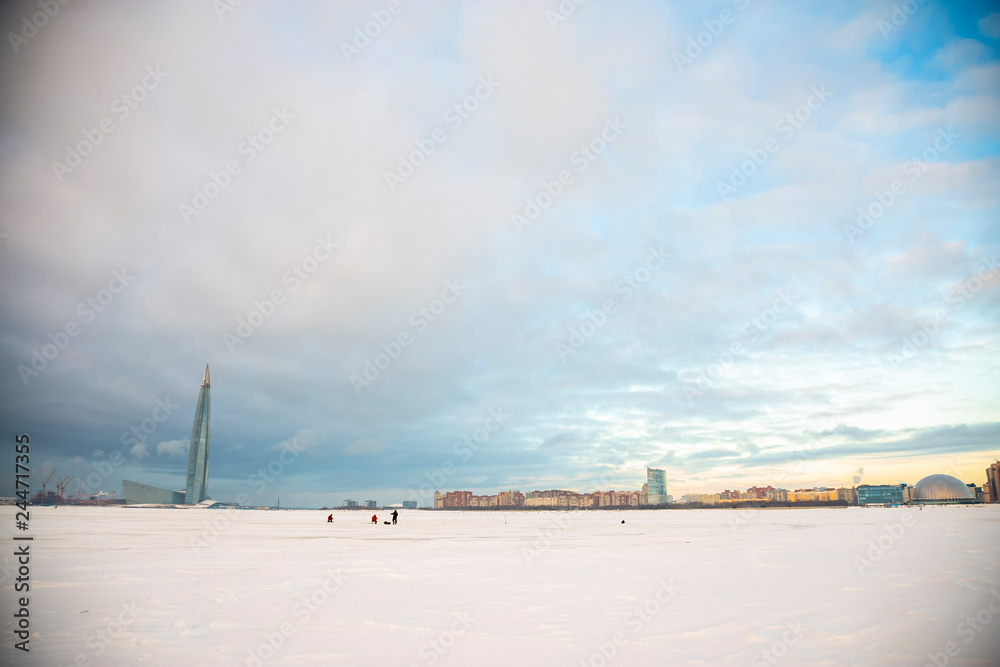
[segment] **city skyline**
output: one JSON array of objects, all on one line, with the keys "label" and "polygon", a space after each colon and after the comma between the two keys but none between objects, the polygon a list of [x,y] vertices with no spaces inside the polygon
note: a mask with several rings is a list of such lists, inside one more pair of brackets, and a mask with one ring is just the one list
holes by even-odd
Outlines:
[{"label": "city skyline", "polygon": [[[140,502],[196,504],[208,498],[207,490],[209,465],[209,445],[211,414],[210,383],[210,362],[206,364],[196,403],[195,414],[191,431],[192,435],[188,442],[188,460],[186,472],[186,483],[181,491],[174,492],[130,481],[123,478],[123,499],[131,494],[137,498],[142,498],[131,502]],[[801,468],[806,461],[815,456],[817,449],[797,450],[787,455],[784,465],[779,468],[772,483],[781,484],[793,476],[802,474]],[[622,493],[640,493],[645,495],[648,485],[655,490],[655,484],[661,484],[664,495],[663,502],[651,503],[667,505],[666,498],[671,498],[672,494],[666,494],[668,480],[665,470],[645,466],[645,478],[647,482],[642,485],[642,491],[625,492],[626,483],[622,487]],[[426,503],[430,487],[424,482],[419,490],[415,488],[408,490],[406,498],[402,501],[408,504],[416,502],[418,507],[435,507],[434,503]],[[587,486],[592,486],[591,482],[601,482],[619,479],[620,472],[612,472],[605,470],[600,477],[587,480]],[[258,483],[271,481],[265,467],[247,476],[247,482],[251,483],[256,478]],[[860,485],[864,472],[864,468],[858,468],[852,476],[853,487]],[[708,496],[703,489],[693,492],[688,489],[680,497],[685,498],[692,496]],[[823,489],[837,488],[823,484],[806,485],[798,490]],[[281,448],[286,452],[298,453],[299,449],[293,444],[289,447],[289,442],[281,443]],[[949,471],[958,473],[961,461],[952,459],[948,466]],[[466,448],[462,450],[465,455],[472,451],[474,439],[465,438]],[[579,491],[575,489],[566,490],[583,495],[602,492],[596,488],[591,491]],[[247,496],[243,491],[239,498],[234,501],[238,504],[246,504]],[[995,461],[989,470],[985,470],[984,475],[988,478],[996,465]],[[368,500],[364,502],[365,507],[374,506],[375,501]],[[400,505],[401,501],[397,499],[385,504]],[[494,419],[498,427],[502,427],[502,418]],[[225,502],[234,502],[233,498],[217,498]],[[912,486],[901,480],[892,484]],[[314,495],[328,496],[329,492],[324,491]],[[484,494],[478,492],[475,496],[492,495],[491,491]],[[460,446],[456,443],[455,452],[459,451]],[[778,486],[779,490],[786,491],[790,490]],[[748,491],[756,489],[756,483]],[[626,459],[622,458],[620,463],[624,464]],[[474,491],[485,491],[481,487]],[[425,476],[431,480],[430,476],[425,472]],[[616,489],[608,489],[613,494]],[[772,488],[770,482],[766,488]],[[463,491],[463,493],[472,493],[472,491]],[[979,486],[980,482],[972,482]],[[729,492],[727,488],[723,495]],[[299,505],[305,508],[309,505]],[[172,500],[166,496],[173,496]],[[393,495],[394,491],[387,494]]]},{"label": "city skyline", "polygon": [[[197,504],[209,498],[207,491],[209,466],[211,410],[210,387],[210,362],[206,364],[196,404],[190,440],[185,488],[181,491],[170,491],[123,479],[123,500],[132,503]],[[522,493],[518,490],[500,491],[496,494],[474,494],[470,491],[447,492],[448,497],[456,493],[469,495],[475,502],[482,502],[492,496],[500,499],[506,494],[520,497],[520,502],[508,500],[507,505],[524,505],[526,496],[530,505],[533,494],[569,493],[578,496],[596,496],[606,494],[611,498],[609,505],[619,504],[614,500],[616,492],[620,498],[632,498],[623,502],[624,506],[663,506],[695,501],[690,498],[700,497],[702,502],[717,503],[721,495],[724,502],[731,492],[737,494],[732,498],[741,498],[742,492],[726,490],[718,493],[685,493],[679,501],[668,493],[666,470],[645,466],[645,482],[640,490],[628,491],[625,485],[605,491],[598,488],[593,490],[533,491]],[[441,496],[435,488],[432,504],[425,503],[431,488],[424,483],[422,490],[410,490],[408,499],[402,502],[394,501],[383,505],[426,507],[438,508]],[[981,488],[985,490],[995,475],[994,471],[998,463],[994,462],[985,472],[986,482]],[[829,491],[835,489],[822,485],[795,489],[796,492]],[[766,487],[754,486],[746,490],[760,499],[760,490],[775,490],[770,484]],[[598,481],[604,483],[618,480],[618,475],[605,472]],[[245,493],[234,501],[244,506],[251,499]],[[861,474],[854,474],[851,489],[861,485]],[[355,500],[344,500],[344,507],[361,507]],[[377,507],[377,500],[365,500],[363,508]],[[800,465],[806,457],[806,452],[798,452],[795,457]],[[779,486],[776,490],[782,492],[785,498],[796,495]],[[776,484],[784,482],[789,477],[782,472]],[[266,471],[260,470],[257,475],[259,479],[267,479]],[[903,482],[892,485],[906,487],[913,486]],[[233,499],[220,499],[224,502],[233,502]],[[864,473],[863,469],[858,469],[855,473]],[[295,452],[295,447],[285,450]],[[957,468],[953,463],[950,469]]]},{"label": "city skyline", "polygon": [[[615,488],[582,490],[570,488],[550,490],[534,489],[528,492],[518,489],[496,490],[496,494],[488,490],[478,489],[487,493],[475,493],[469,490],[446,491],[442,489],[436,490],[433,497],[435,504],[417,506],[422,507],[437,507],[436,502],[445,495],[455,493],[468,494],[475,498],[494,497],[513,494],[521,495],[522,499],[530,498],[535,494],[545,494],[566,493],[584,496],[597,494],[618,493],[625,495],[647,495],[647,484],[640,490],[630,490],[628,483]],[[856,476],[851,485],[835,487],[821,485],[801,487],[761,486],[755,485],[747,488],[745,492],[758,499],[778,500],[762,494],[766,491],[784,492],[785,497],[780,500],[787,500],[788,495],[800,492],[836,491],[851,490],[863,487],[881,487],[885,486],[914,488],[916,483],[911,484],[906,482],[888,483],[871,481],[863,483]],[[659,505],[663,506],[688,502],[697,502],[689,497],[698,496],[715,496],[715,500],[750,500],[741,496],[745,493],[736,489],[731,490],[727,488],[721,491],[686,493],[676,498],[671,494],[664,494],[664,501],[659,501],[650,494],[648,501],[632,505]],[[997,468],[1000,462],[995,462],[983,471],[982,479],[962,483],[973,484],[991,499],[986,502],[998,502],[993,498],[998,498],[996,491],[990,484],[997,476]],[[921,479],[938,476],[942,473],[925,474]],[[647,468],[647,479],[651,472],[664,472]],[[413,495],[410,502],[415,502]]]},{"label": "city skyline", "polygon": [[[659,493],[664,471],[647,468],[647,478],[652,481],[643,485],[641,490],[614,489],[581,491],[574,489],[556,489],[524,491],[517,489],[502,490],[494,494],[475,494],[468,490],[434,491],[433,505],[418,506],[423,509],[508,509],[628,507],[637,508],[668,508],[689,504],[726,506],[735,504],[764,502],[786,504],[825,502],[867,505],[878,504],[943,503],[1000,503],[996,481],[1000,475],[999,460],[985,470],[986,481],[982,484],[964,482],[950,475],[938,473],[926,476],[915,484],[856,484],[849,487],[776,488],[772,486],[752,486],[744,491],[727,489],[714,493],[689,493],[679,498]],[[386,507],[418,508],[416,499],[399,504],[385,504]],[[356,500],[344,500],[344,509],[360,508]],[[377,500],[366,500],[365,508],[377,507]],[[653,488],[656,493],[649,493],[648,488]]]},{"label": "city skyline", "polygon": [[[186,482],[180,492],[171,492],[122,479],[134,489],[143,487],[145,492],[181,494],[184,504],[196,504],[186,499],[192,496],[192,486],[196,487],[195,494],[203,496],[198,502],[207,498],[207,487],[209,460],[208,440],[210,417],[210,399],[208,393],[210,387],[209,370],[210,363],[207,362],[195,407],[195,416],[191,433],[202,441],[199,446],[192,446],[190,437],[185,443],[188,453],[188,462],[186,472]],[[772,469],[773,474],[767,485],[780,485],[793,478],[809,480],[809,474],[804,468],[816,469],[822,458],[817,455],[818,447],[788,451],[781,463]],[[419,485],[402,489],[374,490],[363,488],[346,491],[335,490],[307,491],[307,495],[312,498],[325,498],[332,494],[345,493],[349,495],[376,495],[380,497],[388,496],[394,499],[389,504],[416,501],[419,507],[434,506],[423,501],[428,497],[428,486],[426,480],[418,480]],[[625,479],[624,469],[636,469],[636,463],[619,456],[619,466],[629,466],[628,468],[611,466],[605,467],[599,474],[583,478],[580,488],[596,488],[595,484],[608,479]],[[231,496],[221,496],[215,499],[225,502],[238,502],[235,496],[245,492],[246,485],[260,484],[265,488],[271,479],[267,466],[247,474],[246,484],[241,483],[235,488],[244,489]],[[862,467],[851,471],[851,481],[854,487],[862,483],[878,484],[910,484],[902,478],[892,481],[884,479],[877,481]],[[975,471],[977,463],[966,459],[951,458],[943,469],[963,479],[959,473],[966,470]],[[797,486],[803,489],[838,488],[845,486],[844,481],[826,477],[826,481],[813,483],[803,482]],[[691,495],[706,495],[706,489],[681,485],[675,498]],[[294,443],[294,438],[280,444],[276,449],[283,452],[292,451],[296,456],[301,449]],[[466,438],[464,448],[457,442],[454,449],[468,455],[472,450],[474,439]],[[940,470],[926,468],[922,465],[911,465],[908,470],[927,470],[914,478],[920,479]],[[492,495],[491,487],[467,487],[477,495]],[[646,472],[642,478],[648,481],[654,469],[647,466],[639,466]],[[573,483],[555,484],[551,488],[566,488],[571,491],[574,487]],[[296,506],[303,507],[321,507],[314,500]],[[128,469],[120,460],[112,457],[116,468]],[[980,485],[984,482],[972,474],[969,481]],[[665,488],[670,488],[670,478],[664,472]],[[721,486],[739,488],[740,484],[730,483]],[[553,476],[547,479],[558,481],[563,478]],[[751,478],[752,486],[756,486],[759,481]],[[42,469],[44,474],[49,467],[47,462]],[[985,460],[984,470],[995,458],[991,461]],[[430,479],[429,471],[424,471],[424,477]],[[109,481],[114,479],[114,475],[107,475]],[[258,498],[263,504],[268,498]],[[171,476],[168,471],[165,476],[168,480]],[[170,502],[163,499],[152,502]],[[622,489],[630,485],[623,482]],[[274,475],[275,482],[281,475]],[[294,492],[285,496],[295,497]],[[986,477],[985,471],[978,477]],[[499,488],[511,487],[501,484]],[[280,461],[276,457],[271,463]],[[127,434],[122,434],[123,442]],[[138,434],[141,430],[132,429]],[[585,494],[590,491],[579,491]],[[439,476],[441,471],[435,471]]]},{"label": "city skyline", "polygon": [[[795,487],[914,481],[938,472],[981,483],[982,470],[1000,455],[1000,369],[999,92],[1000,17],[989,3],[924,3],[894,24],[894,2],[727,3],[726,23],[719,7],[642,2],[586,3],[555,19],[536,3],[443,1],[433,12],[409,2],[383,29],[366,5],[284,6],[244,2],[220,19],[209,4],[65,7],[0,63],[5,80],[0,189],[7,213],[0,229],[0,278],[4,288],[0,425],[33,438],[33,473],[99,477],[105,491],[120,489],[123,478],[176,490],[191,448],[192,378],[209,359],[213,372],[211,497],[318,507],[336,496],[406,500],[426,484],[471,489],[580,487],[606,476],[641,480],[646,466],[667,469],[671,495],[787,481]],[[14,3],[2,15],[13,32],[40,9]]]}]

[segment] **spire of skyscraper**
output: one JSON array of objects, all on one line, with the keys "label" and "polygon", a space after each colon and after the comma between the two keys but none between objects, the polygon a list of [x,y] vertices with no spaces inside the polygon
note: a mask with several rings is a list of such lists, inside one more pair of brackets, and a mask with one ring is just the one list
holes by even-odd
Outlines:
[{"label": "spire of skyscraper", "polygon": [[210,387],[209,364],[210,363],[206,362],[206,367],[201,387]]}]

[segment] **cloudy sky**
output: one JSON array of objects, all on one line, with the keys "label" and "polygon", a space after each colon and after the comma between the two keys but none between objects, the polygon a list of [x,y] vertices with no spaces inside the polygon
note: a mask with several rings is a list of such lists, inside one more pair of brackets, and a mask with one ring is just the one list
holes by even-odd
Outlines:
[{"label": "cloudy sky", "polygon": [[[181,3],[72,3],[44,12],[35,1],[5,4],[1,135],[2,430],[31,435],[33,475],[70,475],[119,494],[122,478],[181,488],[194,407],[206,360],[212,371],[211,496],[287,506],[340,505],[345,498],[429,502],[428,490],[638,489],[648,465],[666,468],[671,495],[770,484],[787,488],[906,481],[940,471],[982,484],[984,468],[1000,454],[1000,242],[1000,61],[1000,11],[996,3],[788,2],[413,2],[295,3],[200,1]],[[9,481],[14,455],[0,463]]]}]

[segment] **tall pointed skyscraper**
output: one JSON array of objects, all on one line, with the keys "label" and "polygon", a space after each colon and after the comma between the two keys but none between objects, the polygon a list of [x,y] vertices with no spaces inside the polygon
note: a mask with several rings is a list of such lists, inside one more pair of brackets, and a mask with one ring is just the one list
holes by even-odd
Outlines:
[{"label": "tall pointed skyscraper", "polygon": [[191,435],[187,473],[187,479],[184,503],[190,505],[196,504],[208,498],[207,489],[209,469],[210,429],[210,379],[208,362],[206,367],[198,398]]},{"label": "tall pointed skyscraper", "polygon": [[191,436],[185,488],[173,491],[123,479],[123,497],[127,504],[183,505],[194,505],[208,499],[207,487],[209,474],[210,424],[210,380],[208,363],[206,367],[197,402]]}]

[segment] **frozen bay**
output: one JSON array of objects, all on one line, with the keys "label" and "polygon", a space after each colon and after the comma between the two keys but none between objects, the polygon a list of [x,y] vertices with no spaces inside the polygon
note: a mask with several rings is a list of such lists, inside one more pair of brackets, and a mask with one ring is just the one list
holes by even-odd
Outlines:
[{"label": "frozen bay", "polygon": [[[31,654],[12,649],[15,563],[11,547],[2,560],[5,638],[1,662],[11,665],[639,665],[923,665],[946,659],[949,665],[997,665],[1000,657],[1000,505],[914,508],[543,512],[401,512],[399,525],[370,524],[370,511],[334,511],[335,523],[325,523],[328,512],[62,507],[31,507]],[[5,507],[4,525],[13,527],[15,508]]]}]

